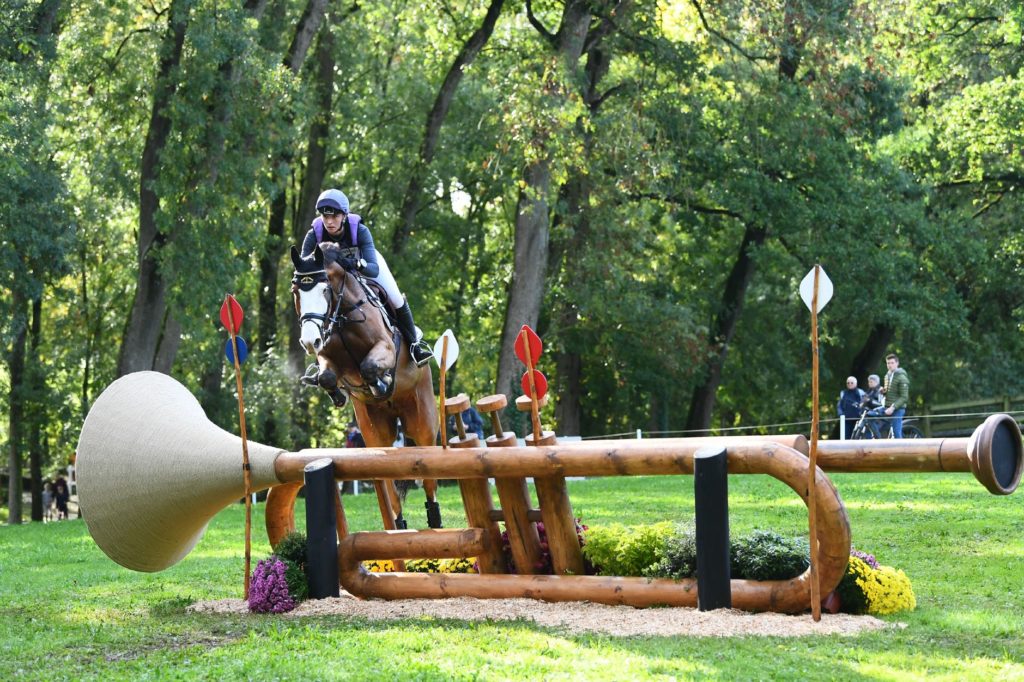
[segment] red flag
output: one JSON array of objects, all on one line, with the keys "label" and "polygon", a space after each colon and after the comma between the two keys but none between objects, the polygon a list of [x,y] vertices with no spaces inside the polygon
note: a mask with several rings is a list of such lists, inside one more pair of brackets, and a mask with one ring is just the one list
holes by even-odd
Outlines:
[{"label": "red flag", "polygon": [[[220,311],[220,320],[223,326],[233,334],[238,334],[243,320],[243,310],[237,301],[232,295],[228,294],[225,299]],[[230,307],[231,320],[229,318],[229,305]]]},{"label": "red flag", "polygon": [[542,342],[539,336],[527,325],[523,325],[520,334],[517,335],[514,347],[515,354],[524,364],[528,364],[526,355],[522,332],[524,331],[529,344],[530,358],[534,366],[541,355],[543,350]]},{"label": "red flag", "polygon": [[[538,370],[533,370],[533,379],[536,391],[536,396],[537,400],[541,400],[547,392],[548,387],[548,383],[544,374]],[[530,372],[528,371],[523,374],[521,381],[522,390],[525,395],[530,395]]]}]

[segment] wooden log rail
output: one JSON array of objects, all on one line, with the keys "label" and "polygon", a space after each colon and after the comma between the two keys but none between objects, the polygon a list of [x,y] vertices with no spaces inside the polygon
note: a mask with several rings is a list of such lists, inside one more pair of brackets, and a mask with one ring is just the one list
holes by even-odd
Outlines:
[{"label": "wooden log rail", "polygon": [[[485,552],[497,538],[480,528],[465,531],[391,531],[354,533],[342,539],[339,549],[341,581],[346,590],[360,597],[397,598],[440,598],[458,596],[485,598],[528,597],[551,601],[581,600],[642,607],[656,605],[696,606],[696,581],[631,577],[435,574],[366,572],[359,563],[368,559],[402,559],[467,555],[463,552]],[[354,451],[323,449],[281,454],[275,463],[278,478],[287,483],[309,460],[331,457],[337,479],[448,478],[461,480],[506,477],[661,475],[693,475],[693,454],[701,446],[686,438],[618,448],[581,444],[519,448],[467,448],[445,452],[435,448],[407,448]],[[820,588],[824,595],[833,590],[843,575],[850,549],[849,518],[835,488],[819,468],[817,472],[819,528],[818,537],[821,548]],[[784,482],[806,501],[806,455],[776,442],[747,439],[728,449],[729,472],[735,474],[768,474]],[[801,612],[809,607],[809,570],[795,579],[779,581],[732,580],[733,607],[753,611]],[[268,499],[268,523],[274,513]]]},{"label": "wooden log rail", "polygon": [[[784,482],[807,502],[807,443],[803,435],[766,438],[750,437],[581,442],[544,446],[491,448],[467,447],[445,452],[433,446],[353,450],[321,449],[279,454],[274,465],[280,486],[294,502],[291,486],[310,460],[331,457],[336,479],[446,478],[469,481],[533,479],[539,481],[578,476],[692,475],[694,452],[711,444],[725,446],[730,474],[768,474]],[[410,531],[358,532],[343,538],[339,547],[339,569],[343,586],[356,596],[386,598],[442,598],[462,595],[483,598],[527,597],[551,601],[582,600],[639,607],[657,605],[696,606],[696,581],[573,575],[502,575],[492,559],[488,575],[369,573],[360,566],[362,560],[493,556],[498,537],[492,525],[504,511],[480,509],[471,522],[475,528],[451,531]],[[856,472],[970,471],[994,494],[1010,494],[1021,478],[1021,436],[1015,421],[1005,415],[993,415],[970,438],[913,440],[821,442],[815,481],[818,491],[819,593],[828,594],[840,581],[850,552],[849,519],[839,495],[823,471]],[[802,612],[810,606],[810,570],[789,581],[732,581],[733,607],[753,611]],[[292,509],[268,499],[267,520],[271,542]],[[552,546],[552,554],[566,552]]]}]

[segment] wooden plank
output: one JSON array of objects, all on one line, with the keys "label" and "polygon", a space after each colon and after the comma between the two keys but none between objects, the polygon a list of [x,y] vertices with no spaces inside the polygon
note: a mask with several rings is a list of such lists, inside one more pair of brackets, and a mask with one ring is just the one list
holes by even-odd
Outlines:
[{"label": "wooden plank", "polygon": [[577,533],[575,519],[567,491],[564,477],[560,476],[534,478],[535,486],[546,532],[548,547],[555,575],[576,575],[580,576],[584,574],[584,563]]},{"label": "wooden plank", "polygon": [[516,572],[523,575],[535,574],[542,553],[536,524],[530,518],[530,496],[525,478],[516,477],[514,478],[499,478],[495,480]]}]

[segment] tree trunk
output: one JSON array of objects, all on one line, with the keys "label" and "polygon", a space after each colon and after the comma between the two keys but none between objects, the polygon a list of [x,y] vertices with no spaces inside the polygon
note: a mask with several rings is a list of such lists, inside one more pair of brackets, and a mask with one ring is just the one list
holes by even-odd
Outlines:
[{"label": "tree trunk", "polygon": [[557,432],[561,435],[581,435],[581,392],[582,364],[581,355],[573,350],[565,350],[557,356],[556,367],[560,389],[558,402],[555,409],[555,418],[557,426]]},{"label": "tree trunk", "polygon": [[[166,242],[166,236],[159,231],[156,218],[159,210],[159,200],[155,188],[160,175],[159,158],[171,131],[171,122],[168,111],[177,87],[175,75],[180,62],[190,11],[190,0],[172,0],[168,14],[168,27],[163,39],[149,126],[140,163],[138,248],[137,253],[139,271],[133,304],[128,318],[119,356],[117,370],[118,376],[141,370],[169,371],[170,365],[165,365],[169,353],[161,353],[161,344],[166,332],[174,332],[165,325],[171,317],[167,305],[167,286],[160,273],[155,251]],[[178,340],[179,335],[171,333],[165,338]]]},{"label": "tree trunk", "polygon": [[548,194],[550,186],[549,161],[542,159],[530,165],[523,175],[527,188],[520,191],[515,224],[514,251],[514,268],[508,288],[508,297],[500,351],[496,391],[514,397],[518,392],[517,360],[514,354],[514,342],[523,325],[536,326],[543,297],[549,251],[549,219]]},{"label": "tree trunk", "polygon": [[79,250],[81,293],[81,317],[85,334],[85,344],[80,396],[81,412],[81,417],[83,421],[88,412],[91,400],[90,387],[92,364],[92,350],[94,337],[91,316],[88,286],[88,276],[86,245],[83,239]]},{"label": "tree trunk", "polygon": [[22,427],[24,423],[25,377],[25,362],[27,327],[26,297],[15,287],[12,303],[12,326],[14,333],[8,364],[10,385],[9,392],[8,465],[8,524],[13,525],[22,524]]},{"label": "tree trunk", "polygon": [[414,224],[415,218],[420,209],[420,196],[422,189],[424,175],[432,160],[439,138],[440,131],[465,70],[471,64],[490,38],[505,0],[492,0],[482,23],[466,42],[450,67],[427,118],[426,128],[417,163],[413,168],[402,204],[401,213],[401,222],[392,235],[392,253],[396,255],[402,251]]},{"label": "tree trunk", "polygon": [[42,493],[42,469],[43,449],[41,435],[41,425],[44,419],[44,405],[41,399],[43,392],[42,370],[40,366],[39,345],[41,334],[41,297],[32,301],[32,323],[30,331],[29,352],[28,356],[29,364],[24,375],[28,389],[27,403],[30,407],[28,418],[28,434],[27,445],[28,449],[31,486],[31,520],[43,522]]},{"label": "tree trunk", "polygon": [[779,51],[778,68],[779,77],[783,80],[794,81],[801,59],[804,40],[797,34],[797,23],[796,10],[793,6],[794,0],[786,0],[783,11],[783,35]]},{"label": "tree trunk", "polygon": [[[571,286],[562,304],[558,317],[565,341],[562,352],[556,358],[559,395],[555,413],[558,434],[581,435],[582,360],[577,344],[573,343],[577,312],[576,302],[571,299]],[[591,175],[577,168],[572,171],[565,188],[566,220],[570,223],[572,236],[563,247],[565,282],[579,281],[585,275],[579,263],[591,239],[590,202],[592,182]],[[588,50],[586,68],[586,90],[583,96],[592,118],[596,117],[603,101],[599,92],[599,84],[608,71],[610,64],[610,54],[594,45]],[[584,166],[589,168],[593,153],[593,135],[580,125],[584,146]],[[555,263],[562,259],[554,258]]]},{"label": "tree trunk", "polygon": [[[327,21],[320,31],[316,53],[317,63],[317,74],[316,89],[318,108],[309,127],[306,164],[297,204],[292,232],[292,241],[300,244],[315,214],[315,200],[321,190],[326,173],[327,144],[329,139],[333,113],[334,75],[336,64],[334,56],[335,43],[332,23]],[[292,313],[293,323],[289,325],[290,332],[288,350],[290,371],[297,375],[301,372],[305,361],[305,354],[298,342],[298,325]]]},{"label": "tree trunk", "polygon": [[[286,248],[285,229],[288,204],[286,186],[279,186],[272,189],[267,238],[264,249],[259,259],[260,283],[258,297],[258,345],[260,362],[264,361],[273,343],[278,326],[277,308],[278,300],[278,285],[280,262]],[[330,26],[324,22],[327,0],[309,0],[296,26],[291,43],[282,63],[293,74],[297,74],[305,60],[314,37],[319,33],[321,45],[325,34],[330,41]],[[284,151],[271,164],[271,168],[292,167],[291,152]]]},{"label": "tree trunk", "polygon": [[866,386],[866,377],[872,373],[876,373],[882,365],[885,354],[895,336],[895,329],[889,324],[878,322],[872,328],[867,338],[851,363],[850,374],[865,382],[859,385]]},{"label": "tree trunk", "polygon": [[[517,362],[514,353],[515,338],[524,324],[535,326],[539,317],[546,282],[550,229],[549,200],[551,188],[550,157],[542,154],[540,158],[526,166],[523,175],[523,188],[520,192],[516,211],[514,241],[514,270],[509,287],[506,312],[503,328],[496,381],[496,391],[516,396]],[[589,1],[572,0],[565,4],[558,33],[548,36],[566,71],[566,78],[571,80],[576,73],[592,18]]]},{"label": "tree trunk", "polygon": [[762,245],[767,237],[767,230],[763,227],[747,225],[736,261],[727,279],[711,330],[710,343],[717,351],[707,364],[704,381],[696,386],[693,392],[686,425],[687,430],[707,430],[710,426],[717,390],[721,382],[721,376],[730,343],[741,315],[746,293],[755,268],[754,262],[751,257],[753,250]]}]

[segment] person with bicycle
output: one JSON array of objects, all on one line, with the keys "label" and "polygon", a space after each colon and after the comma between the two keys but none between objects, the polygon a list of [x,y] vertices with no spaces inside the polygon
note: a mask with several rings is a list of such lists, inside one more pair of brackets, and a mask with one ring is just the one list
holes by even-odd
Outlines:
[{"label": "person with bicycle", "polygon": [[[868,387],[858,408],[869,416],[881,415],[882,411],[880,408],[884,408],[884,398],[881,391],[881,382],[880,377],[876,374],[872,374],[868,376]],[[880,419],[865,419],[864,425],[871,433],[874,438],[880,438],[885,422]]]},{"label": "person with bicycle", "polygon": [[897,355],[893,353],[886,356],[887,372],[882,392],[885,396],[885,403],[884,414],[892,419],[892,434],[894,438],[903,438],[903,419],[909,400],[909,392],[910,382],[907,372],[899,366],[899,360]]},{"label": "person with bicycle", "polygon": [[857,379],[853,375],[846,378],[846,388],[840,392],[837,407],[837,412],[840,416],[845,417],[845,421],[849,426],[845,427],[848,433],[852,433],[853,427],[861,415],[860,405],[865,395],[864,391],[857,386]]}]

